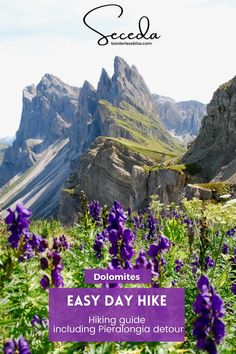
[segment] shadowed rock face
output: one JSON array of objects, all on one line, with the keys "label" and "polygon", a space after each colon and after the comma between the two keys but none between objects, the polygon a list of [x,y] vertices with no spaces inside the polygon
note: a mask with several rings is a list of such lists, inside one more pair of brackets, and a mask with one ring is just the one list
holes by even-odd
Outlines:
[{"label": "shadowed rock face", "polygon": [[81,210],[81,191],[84,191],[89,201],[96,199],[99,200],[102,205],[106,204],[109,208],[115,200],[119,200],[126,208],[129,207],[136,209],[141,209],[147,207],[149,203],[151,194],[159,194],[161,202],[168,204],[172,202],[179,203],[183,195],[187,180],[185,175],[175,171],[166,169],[150,172],[144,167],[154,165],[154,162],[138,153],[133,152],[128,149],[119,142],[108,138],[97,138],[90,150],[83,154],[78,162],[74,164],[74,172],[67,181],[61,193],[59,211],[59,217],[62,222],[66,224],[72,224],[78,218],[78,214]]},{"label": "shadowed rock face", "polygon": [[[126,111],[131,109],[137,114],[143,114],[151,119],[154,129],[156,125],[156,131],[144,131],[144,127],[139,128],[144,136],[152,136],[161,140],[167,144],[170,144],[171,149],[175,148],[176,143],[164,127],[160,120],[156,110],[154,100],[147,86],[142,77],[134,66],[129,66],[121,57],[115,57],[114,62],[114,73],[111,79],[103,68],[98,84],[97,91],[89,82],[85,81],[80,93],[79,100],[78,116],[74,126],[75,129],[71,132],[71,144],[74,146],[77,153],[82,153],[91,146],[92,142],[99,136],[103,136],[124,137],[130,139],[134,139],[130,133],[129,127],[125,127],[118,122],[119,118],[119,114],[114,114],[115,108]],[[138,125],[134,128],[138,131]]]},{"label": "shadowed rock face", "polygon": [[236,77],[221,86],[214,94],[210,103],[207,107],[207,115],[203,120],[201,128],[198,136],[191,148],[185,155],[182,162],[194,163],[198,164],[202,169],[202,173],[205,179],[211,180],[218,175],[218,179],[228,179],[236,172],[233,167],[235,164],[233,161],[236,155]]},{"label": "shadowed rock face", "polygon": [[59,139],[63,138],[67,134],[70,127],[74,122],[77,115],[78,107],[78,98],[80,90],[78,88],[72,87],[64,83],[59,79],[52,75],[46,74],[37,86],[33,85],[26,87],[23,92],[23,107],[20,125],[19,129],[16,134],[16,138],[12,145],[6,150],[2,165],[0,169],[0,187],[4,185],[10,179],[16,175],[24,172],[34,164],[45,149]]}]

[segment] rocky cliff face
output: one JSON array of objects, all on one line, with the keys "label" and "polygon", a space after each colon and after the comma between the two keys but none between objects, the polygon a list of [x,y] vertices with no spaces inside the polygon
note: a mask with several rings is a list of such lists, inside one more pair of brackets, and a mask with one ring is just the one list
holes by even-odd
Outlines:
[{"label": "rocky cliff face", "polygon": [[236,139],[236,76],[232,80],[220,86],[218,90],[214,94],[210,103],[207,107],[207,115],[203,120],[201,128],[198,136],[191,148],[185,155],[182,162],[194,163],[200,166],[202,171],[201,173],[207,181],[215,178],[223,180],[231,178],[235,173]]},{"label": "rocky cliff face", "polygon": [[0,140],[0,166],[1,166],[5,152],[7,148],[9,145],[4,141]]},{"label": "rocky cliff face", "polygon": [[80,90],[78,88],[69,86],[53,75],[46,74],[37,86],[33,85],[26,87],[23,92],[23,108],[19,130],[17,131],[15,140],[12,145],[6,150],[0,172],[0,187],[2,186],[13,177],[24,172],[35,164],[40,157],[40,154],[51,145],[68,134],[69,129],[74,122],[77,115],[78,107],[78,98]]},{"label": "rocky cliff face", "polygon": [[127,139],[142,143],[148,144],[147,139],[156,139],[160,141],[169,152],[174,150],[178,145],[165,128],[161,122],[157,112],[153,98],[146,84],[134,65],[130,67],[121,57],[115,57],[114,64],[114,73],[111,79],[103,68],[98,84],[97,89],[93,88],[91,84],[86,81],[82,87],[79,99],[79,107],[77,119],[71,137],[71,142],[79,154],[85,151],[98,136],[109,136],[117,138],[121,137]]},{"label": "rocky cliff face", "polygon": [[156,108],[162,121],[165,126],[173,135],[177,137],[182,141],[186,143],[191,141],[196,138],[200,129],[201,123],[203,118],[206,114],[206,105],[197,101],[189,101],[177,102],[170,98],[161,96],[155,94],[153,95],[155,102]]},{"label": "rocky cliff face", "polygon": [[72,224],[78,217],[78,213],[81,209],[81,191],[84,191],[89,200],[98,200],[103,204],[111,206],[115,199],[123,203],[125,207],[129,206],[135,209],[141,209],[147,206],[151,195],[158,194],[163,203],[179,202],[187,181],[185,175],[176,171],[166,170],[160,170],[151,172],[145,167],[154,165],[154,161],[142,154],[131,150],[121,142],[110,138],[97,138],[91,149],[82,155],[80,159],[74,165],[74,172],[68,179],[61,193],[59,212],[59,217],[62,222],[66,224]]},{"label": "rocky cliff face", "polygon": [[[81,89],[67,85],[53,75],[46,74],[37,86],[32,85],[27,87],[23,93],[23,108],[20,126],[13,145],[6,150],[0,173],[0,203],[5,209],[20,200],[32,209],[35,217],[47,217],[56,214],[60,189],[70,173],[80,179],[80,185],[90,192],[89,196],[96,198],[96,192],[102,198],[102,202],[113,200],[116,196],[122,201],[127,197],[135,206],[138,202],[138,195],[142,205],[143,175],[145,171],[142,166],[164,161],[176,155],[176,151],[181,151],[181,147],[162,125],[157,112],[153,98],[143,79],[136,68],[127,64],[123,59],[116,57],[114,61],[114,73],[111,79],[103,68],[97,89],[86,81]],[[89,149],[91,145],[100,136],[112,137],[112,145],[105,143],[89,151],[88,156],[80,159],[80,155]],[[104,184],[101,177],[98,183],[95,175],[109,174],[108,183]],[[128,197],[128,189],[133,182],[131,195]],[[123,179],[122,165],[128,180]],[[90,163],[91,156],[96,152],[96,158]],[[78,166],[74,161],[80,161]],[[118,145],[123,147],[117,149]]]}]

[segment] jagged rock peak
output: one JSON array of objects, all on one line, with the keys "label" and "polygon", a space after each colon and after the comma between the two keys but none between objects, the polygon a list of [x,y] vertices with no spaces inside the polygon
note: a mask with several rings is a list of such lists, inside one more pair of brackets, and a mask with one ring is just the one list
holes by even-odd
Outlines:
[{"label": "jagged rock peak", "polygon": [[154,107],[153,100],[151,96],[150,92],[144,80],[140,74],[135,66],[129,66],[125,60],[120,57],[116,56],[114,59],[114,73],[111,79],[105,70],[103,68],[101,75],[98,85],[97,91],[97,95],[98,99],[104,99],[108,101],[114,105],[122,105],[122,101],[123,102],[129,103],[142,112],[154,112]]},{"label": "jagged rock peak", "polygon": [[77,95],[80,89],[77,87],[71,86],[62,81],[61,79],[49,73],[46,73],[41,79],[41,80],[37,86],[36,85],[36,90],[39,92],[43,93],[52,90],[50,91],[55,91],[60,93],[64,93],[75,94]]},{"label": "jagged rock peak", "polygon": [[89,81],[85,80],[81,90],[81,92],[85,94],[91,92],[92,90],[92,92],[96,91],[94,87],[93,86]]},{"label": "jagged rock peak", "polygon": [[98,84],[97,88],[98,98],[101,99],[107,99],[112,84],[111,79],[108,74],[106,70],[103,67],[101,74]]},{"label": "jagged rock peak", "polygon": [[130,69],[130,67],[126,61],[122,58],[118,56],[117,55],[114,59],[114,74],[117,75],[124,73],[125,69]]},{"label": "jagged rock peak", "polygon": [[33,83],[32,85],[30,85],[24,88],[23,91],[23,99],[25,98],[31,101],[33,98],[34,97],[35,97],[37,93],[36,87]]}]

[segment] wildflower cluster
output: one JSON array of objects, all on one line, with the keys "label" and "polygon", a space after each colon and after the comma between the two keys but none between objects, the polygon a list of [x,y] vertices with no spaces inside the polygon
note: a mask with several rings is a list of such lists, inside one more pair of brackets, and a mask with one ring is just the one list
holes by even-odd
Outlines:
[{"label": "wildflower cluster", "polygon": [[225,334],[225,326],[221,318],[224,316],[225,312],[223,305],[223,301],[219,295],[215,293],[213,286],[210,284],[209,280],[205,275],[201,275],[197,283],[197,285],[199,292],[193,305],[193,311],[198,315],[194,323],[193,335],[197,338],[197,348],[207,351],[210,354],[217,354],[217,346],[222,340]]},{"label": "wildflower cluster", "polygon": [[19,262],[23,262],[24,261],[32,258],[36,253],[40,253],[44,252],[48,245],[47,241],[40,236],[35,234],[30,233],[29,229],[31,212],[30,210],[26,209],[22,203],[18,203],[15,211],[9,207],[8,211],[8,215],[5,220],[6,223],[11,234],[8,240],[12,248],[17,251],[17,254]]},{"label": "wildflower cluster", "polygon": [[21,336],[18,340],[14,339],[11,339],[9,340],[4,344],[3,351],[4,354],[12,354],[16,353],[23,354],[31,354],[31,350],[30,350],[28,342],[26,341],[24,337]]}]

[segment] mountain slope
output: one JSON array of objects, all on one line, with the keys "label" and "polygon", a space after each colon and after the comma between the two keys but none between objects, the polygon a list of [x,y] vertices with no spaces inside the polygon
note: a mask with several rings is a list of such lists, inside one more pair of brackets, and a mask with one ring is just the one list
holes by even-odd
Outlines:
[{"label": "mountain slope", "polygon": [[9,145],[5,143],[6,142],[0,140],[0,166],[1,166],[5,152],[5,151]]},{"label": "mountain slope", "polygon": [[13,143],[6,151],[0,171],[0,187],[2,186],[13,177],[26,171],[36,163],[43,151],[57,140],[64,137],[68,132],[76,117],[78,108],[78,98],[80,90],[77,88],[69,86],[53,75],[46,74],[37,86],[33,85],[26,87],[23,92],[23,107],[20,125]]},{"label": "mountain slope", "polygon": [[[37,86],[32,85],[27,87],[23,93],[23,108],[20,126],[12,147],[7,149],[0,171],[0,203],[4,209],[21,200],[32,209],[36,218],[55,216],[58,208],[60,189],[67,178],[76,180],[79,168],[81,174],[80,161],[81,154],[90,153],[90,146],[101,136],[109,139],[112,148],[126,151],[134,166],[140,165],[140,161],[150,166],[168,160],[176,155],[184,149],[168,132],[160,120],[153,98],[142,77],[134,66],[129,66],[122,58],[116,57],[114,61],[114,73],[111,79],[103,68],[98,85],[96,89],[86,80],[81,89],[67,85],[53,75],[46,74]],[[97,186],[106,195],[105,185]],[[110,159],[106,159],[104,169],[105,171]],[[114,174],[116,170],[115,165],[111,169]],[[101,146],[99,151],[105,151]],[[127,165],[127,159],[123,162]],[[86,181],[80,181],[82,185]],[[115,174],[112,179],[116,180]],[[88,168],[83,164],[85,170]],[[86,180],[86,175],[82,174]]]},{"label": "mountain slope", "polygon": [[200,166],[202,170],[201,174],[203,175],[205,179],[210,180],[218,176],[218,179],[229,179],[236,171],[234,168],[235,164],[236,148],[236,76],[232,80],[220,86],[216,92],[215,92],[211,101],[207,107],[207,115],[203,120],[201,128],[198,136],[191,148],[185,155],[182,162],[194,163]]},{"label": "mountain slope", "polygon": [[154,94],[153,93],[153,97],[155,101],[156,108],[162,121],[164,125],[173,135],[177,137],[182,141],[187,143],[195,139],[199,132],[199,131],[203,117],[206,115],[206,105],[200,102],[196,101],[189,101],[177,102],[170,98]]},{"label": "mountain slope", "polygon": [[5,209],[13,205],[19,200],[23,200],[25,205],[33,210],[36,218],[57,216],[57,207],[60,189],[68,175],[70,160],[69,158],[70,154],[69,138],[65,138],[58,141],[51,145],[42,153],[37,161],[33,166],[20,176],[18,176],[9,181],[0,191],[1,198],[0,199],[0,203]]}]

